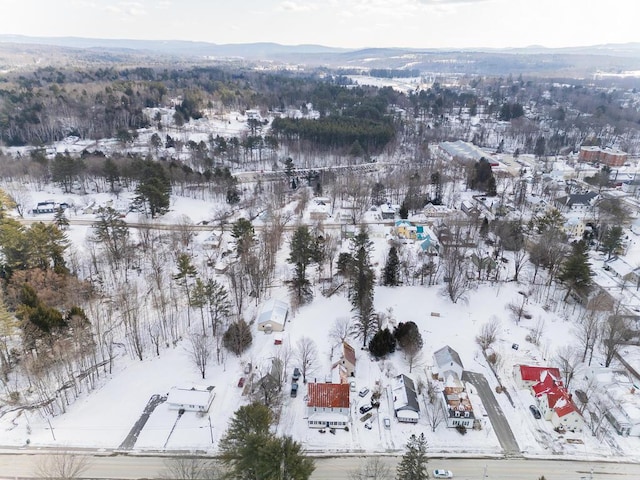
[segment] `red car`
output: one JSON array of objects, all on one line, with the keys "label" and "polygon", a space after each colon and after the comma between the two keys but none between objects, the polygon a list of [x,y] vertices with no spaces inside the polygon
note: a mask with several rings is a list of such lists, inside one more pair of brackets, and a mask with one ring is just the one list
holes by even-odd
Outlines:
[{"label": "red car", "polygon": [[245,377],[241,377],[238,382],[238,387],[243,387],[245,382]]}]

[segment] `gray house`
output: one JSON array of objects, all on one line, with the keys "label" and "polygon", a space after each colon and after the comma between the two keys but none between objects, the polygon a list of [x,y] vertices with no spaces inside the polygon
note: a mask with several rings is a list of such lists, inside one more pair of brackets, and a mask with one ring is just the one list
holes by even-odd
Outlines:
[{"label": "gray house", "polygon": [[403,374],[397,376],[395,385],[392,390],[393,395],[394,411],[399,422],[414,423],[418,422],[420,409],[417,395],[414,383],[412,379]]}]

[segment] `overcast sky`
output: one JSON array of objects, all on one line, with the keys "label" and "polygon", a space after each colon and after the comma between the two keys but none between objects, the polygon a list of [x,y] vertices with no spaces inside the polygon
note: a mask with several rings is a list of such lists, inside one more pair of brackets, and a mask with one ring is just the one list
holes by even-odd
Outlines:
[{"label": "overcast sky", "polygon": [[640,41],[640,0],[140,0],[130,1],[108,0],[0,0],[2,19],[0,33],[40,36],[69,36],[103,38],[196,40],[220,44],[231,43],[274,42],[287,45],[310,44],[352,48],[371,47],[515,47],[538,45],[550,47],[575,46]]}]

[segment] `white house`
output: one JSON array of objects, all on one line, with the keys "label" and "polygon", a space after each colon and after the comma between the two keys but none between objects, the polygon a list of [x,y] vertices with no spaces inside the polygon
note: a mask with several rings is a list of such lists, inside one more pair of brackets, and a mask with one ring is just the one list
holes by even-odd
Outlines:
[{"label": "white house", "polygon": [[289,316],[289,305],[281,300],[271,299],[264,303],[257,317],[256,322],[259,330],[266,333],[279,332],[283,331],[287,320]]},{"label": "white house", "polygon": [[433,353],[435,363],[437,366],[439,375],[443,380],[446,376],[447,372],[454,372],[458,379],[461,379],[464,368],[462,362],[458,353],[449,346],[446,346]]},{"label": "white house", "polygon": [[214,386],[192,385],[194,386],[173,387],[170,389],[167,400],[168,408],[178,410],[182,409],[187,411],[206,412],[208,411],[214,398]]},{"label": "white house", "polygon": [[307,383],[307,408],[308,426],[311,428],[347,428],[351,420],[350,413],[350,388],[348,383]]},{"label": "white house", "polygon": [[394,411],[399,422],[412,423],[417,423],[419,418],[419,413],[420,409],[417,395],[414,383],[412,379],[403,374],[397,376],[395,385],[392,392],[393,396]]}]

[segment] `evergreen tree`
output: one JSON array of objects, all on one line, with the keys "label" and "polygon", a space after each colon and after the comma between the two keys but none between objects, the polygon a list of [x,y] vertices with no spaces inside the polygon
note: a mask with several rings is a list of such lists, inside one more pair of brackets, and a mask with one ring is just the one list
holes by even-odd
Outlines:
[{"label": "evergreen tree", "polygon": [[312,295],[309,282],[306,276],[306,269],[311,263],[319,260],[320,256],[320,249],[317,239],[312,238],[307,225],[301,225],[295,231],[290,244],[290,254],[287,261],[295,265],[295,273],[294,278],[291,283],[291,288],[295,295],[299,305],[306,303],[310,300]]},{"label": "evergreen tree", "polygon": [[371,339],[368,346],[369,350],[376,358],[380,358],[396,351],[396,340],[394,336],[387,327],[386,329],[379,330]]},{"label": "evergreen tree", "polygon": [[612,257],[613,253],[622,247],[622,242],[623,230],[621,226],[613,226],[608,228],[607,228],[602,240],[601,245],[602,249],[608,254],[608,260]]},{"label": "evergreen tree", "polygon": [[584,241],[577,241],[572,244],[572,252],[561,266],[558,279],[565,284],[567,288],[567,292],[563,300],[566,301],[571,293],[574,292],[582,296],[587,294],[591,286],[592,281],[591,276],[591,270],[588,255],[588,247]]},{"label": "evergreen tree", "polygon": [[400,218],[405,220],[407,219],[409,214],[409,210],[406,202],[404,201],[403,201],[400,206],[399,213]]},{"label": "evergreen tree", "polygon": [[412,321],[400,322],[395,328],[393,333],[399,347],[403,349],[408,348],[413,348],[415,345],[419,350],[423,345],[423,340],[418,327],[416,323]]},{"label": "evergreen tree", "polygon": [[422,432],[419,436],[411,435],[406,446],[407,451],[403,456],[397,468],[397,480],[428,480],[426,448],[427,450],[427,442]]},{"label": "evergreen tree", "polygon": [[97,215],[97,221],[92,225],[93,231],[92,240],[103,246],[108,256],[110,264],[117,265],[123,260],[130,251],[129,246],[129,226],[120,216],[116,210],[110,207],[100,208]]},{"label": "evergreen tree", "polygon": [[135,190],[134,205],[150,215],[153,219],[168,212],[170,204],[171,186],[170,180],[163,166],[159,163],[147,159],[139,165],[138,184]]},{"label": "evergreen tree", "polygon": [[191,262],[191,257],[186,253],[180,253],[177,259],[177,267],[178,271],[173,277],[185,290],[188,305],[187,312],[188,325],[190,326],[190,308],[191,304],[190,287],[190,283],[189,279],[195,277],[197,273],[195,266]]},{"label": "evergreen tree", "polygon": [[69,225],[69,221],[66,216],[64,210],[60,207],[59,206],[56,210],[53,221],[56,226],[61,230],[65,230]]},{"label": "evergreen tree", "polygon": [[278,437],[271,432],[269,428],[273,420],[271,412],[266,406],[257,403],[241,407],[236,411],[228,429],[220,443],[223,463],[229,467],[229,478],[241,480],[308,480],[315,468],[313,460],[302,455],[300,444],[289,437]]},{"label": "evergreen tree", "polygon": [[239,218],[233,225],[231,235],[236,241],[236,250],[239,256],[242,256],[249,252],[255,241],[254,228],[250,221],[245,218]]},{"label": "evergreen tree", "polygon": [[368,234],[363,226],[356,236],[352,239],[350,247],[351,258],[349,276],[349,296],[356,318],[356,326],[358,330],[358,335],[363,339],[363,346],[366,346],[372,331],[374,317],[373,303],[375,276],[371,263],[370,256],[373,244],[369,239]]},{"label": "evergreen tree", "polygon": [[392,246],[390,248],[385,266],[383,270],[383,285],[388,286],[397,286],[399,281],[399,267],[400,265],[396,247]]},{"label": "evergreen tree", "polygon": [[251,330],[245,321],[241,319],[229,325],[227,330],[223,336],[223,343],[226,348],[238,356],[247,349],[252,344],[252,335]]}]

